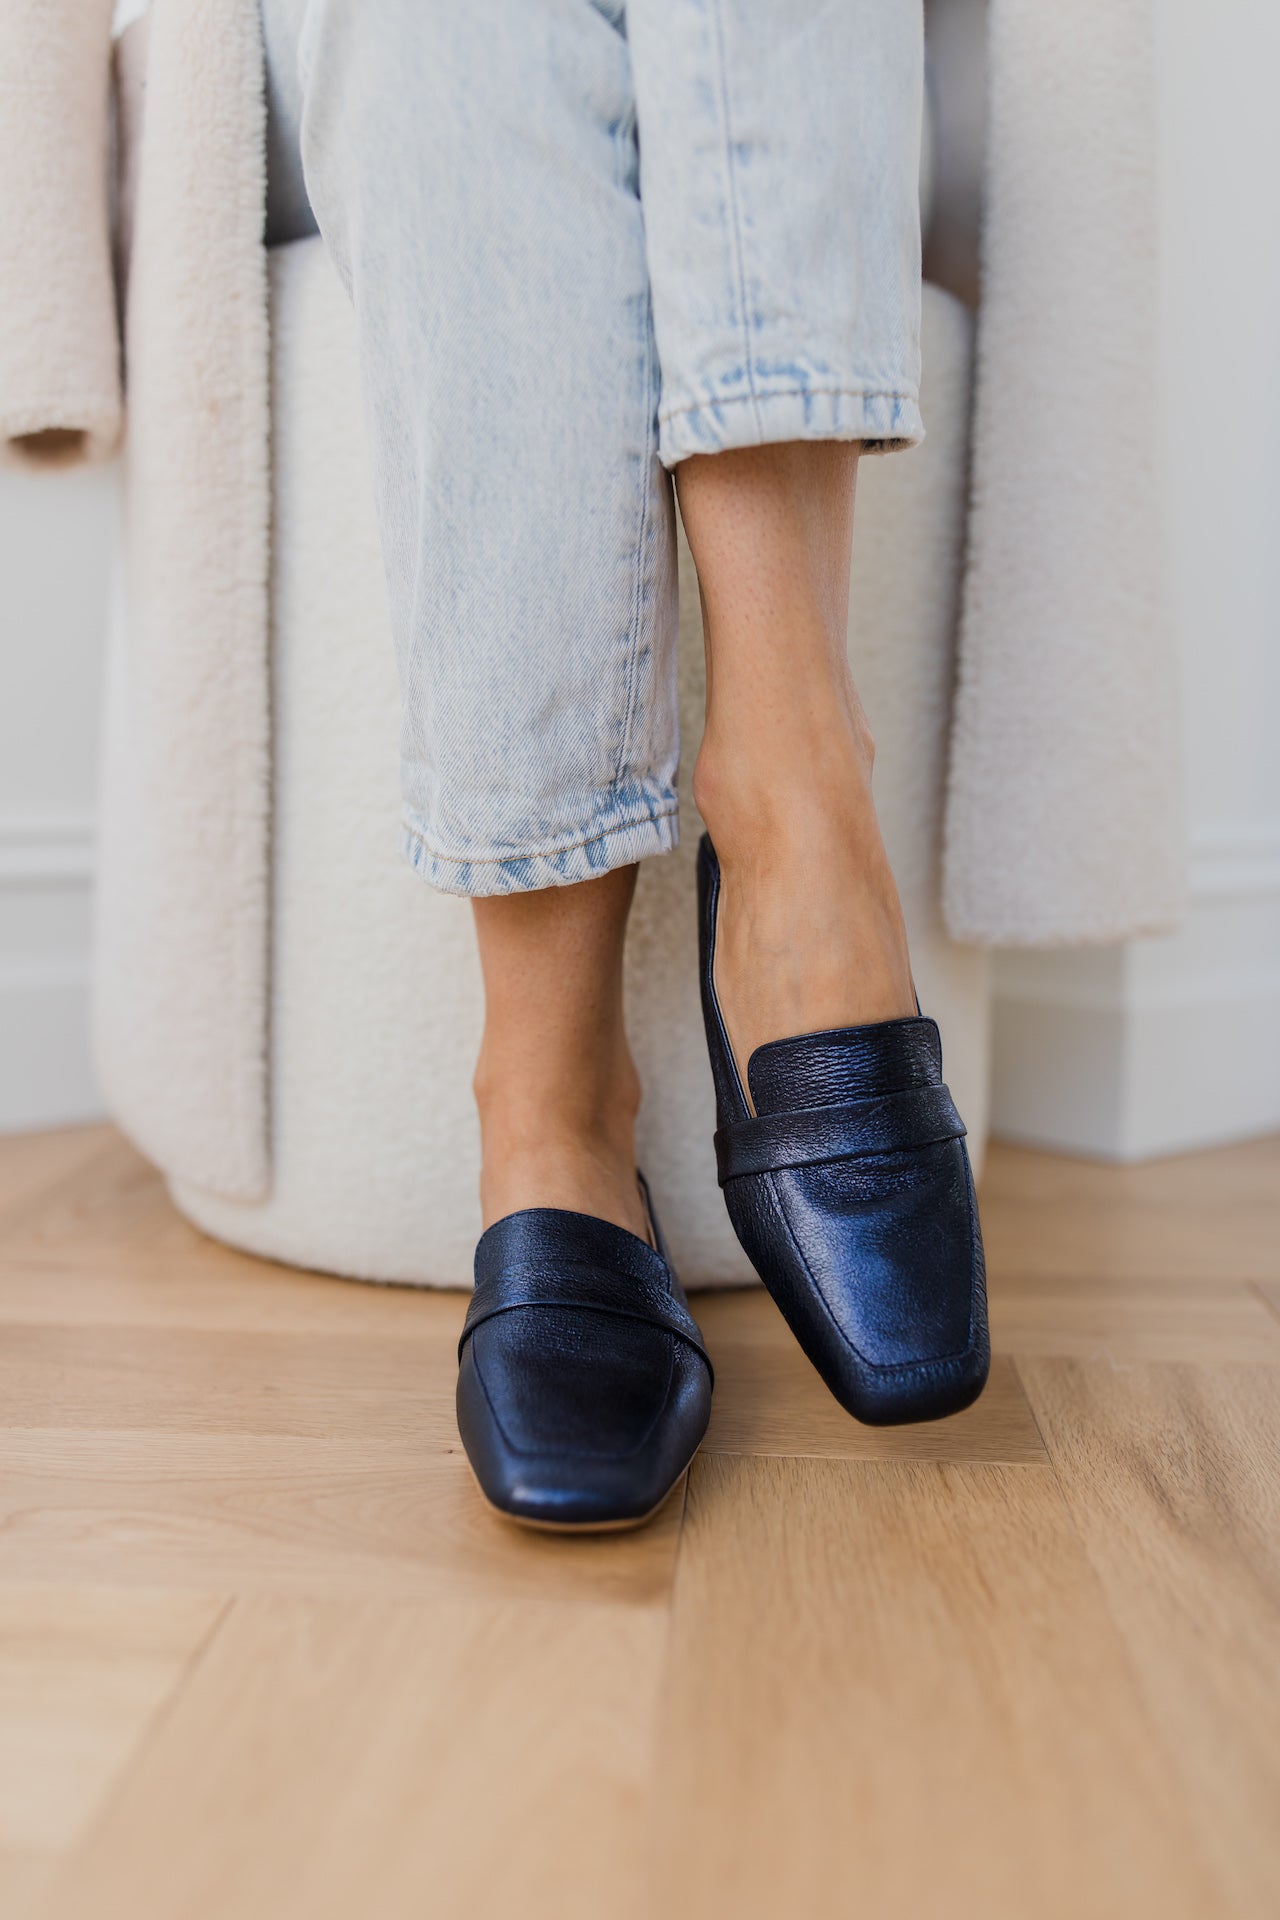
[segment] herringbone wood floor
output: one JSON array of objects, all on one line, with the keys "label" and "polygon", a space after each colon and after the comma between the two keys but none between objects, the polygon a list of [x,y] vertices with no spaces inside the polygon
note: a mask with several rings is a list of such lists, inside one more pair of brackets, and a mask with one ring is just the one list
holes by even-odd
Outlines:
[{"label": "herringbone wood floor", "polygon": [[945,1424],[880,1432],[856,1426],[829,1401],[762,1293],[696,1301],[719,1370],[715,1423],[684,1493],[641,1535],[563,1543],[506,1529],[474,1496],[451,1419],[460,1297],[363,1288],[259,1263],[202,1239],[171,1211],[157,1177],[109,1130],[90,1130],[0,1141],[0,1908],[8,1920],[489,1920],[666,1920],[882,1914],[913,1920],[1272,1920],[1280,1906],[1280,1141],[1125,1171],[996,1148],[984,1184],[997,1365],[980,1406]]}]

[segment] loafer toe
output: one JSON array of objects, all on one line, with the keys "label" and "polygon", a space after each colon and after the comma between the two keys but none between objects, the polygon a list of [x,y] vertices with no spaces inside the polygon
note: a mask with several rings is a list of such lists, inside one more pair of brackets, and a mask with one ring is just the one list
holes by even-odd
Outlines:
[{"label": "loafer toe", "polygon": [[918,1148],[834,1160],[774,1174],[765,1194],[756,1180],[743,1190],[726,1185],[728,1207],[744,1247],[768,1270],[771,1291],[834,1395],[855,1417],[872,1424],[941,1417],[969,1405],[985,1384],[989,1363],[982,1245],[968,1159],[961,1142],[945,1141]]}]

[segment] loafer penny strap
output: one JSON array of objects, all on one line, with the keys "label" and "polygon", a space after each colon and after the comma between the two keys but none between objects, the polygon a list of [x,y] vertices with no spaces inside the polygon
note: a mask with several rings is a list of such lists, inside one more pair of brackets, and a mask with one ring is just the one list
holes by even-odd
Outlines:
[{"label": "loafer penny strap", "polygon": [[747,1118],[718,1130],[715,1136],[719,1183],[722,1187],[731,1179],[817,1164],[855,1156],[911,1149],[962,1137],[966,1130],[946,1085],[924,1085],[841,1104],[773,1113]]},{"label": "loafer penny strap", "polygon": [[653,1282],[592,1265],[559,1259],[554,1263],[520,1263],[505,1268],[477,1284],[470,1303],[458,1349],[459,1354],[476,1328],[496,1315],[522,1308],[551,1307],[563,1310],[585,1309],[614,1315],[664,1329],[695,1350],[711,1370],[697,1323],[682,1302]]}]

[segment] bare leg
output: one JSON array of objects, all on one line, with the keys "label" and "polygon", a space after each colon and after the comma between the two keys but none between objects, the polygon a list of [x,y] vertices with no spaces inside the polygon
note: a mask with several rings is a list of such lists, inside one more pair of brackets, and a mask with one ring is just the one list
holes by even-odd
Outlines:
[{"label": "bare leg", "polygon": [[674,470],[681,508],[700,582],[707,650],[707,724],[694,775],[694,792],[723,870],[715,984],[741,1071],[755,1047],[771,1038],[913,1014],[915,1006],[902,914],[870,794],[873,744],[845,656],[850,554],[858,447],[848,442],[785,443],[685,460]]},{"label": "bare leg", "polygon": [[522,1208],[545,1205],[588,1213],[647,1237],[647,1224],[636,1180],[635,1125],[641,1087],[623,1027],[622,951],[637,871],[633,865],[575,885],[473,901],[486,996],[485,1029],[474,1083],[482,1131],[481,1205],[485,1225]]}]

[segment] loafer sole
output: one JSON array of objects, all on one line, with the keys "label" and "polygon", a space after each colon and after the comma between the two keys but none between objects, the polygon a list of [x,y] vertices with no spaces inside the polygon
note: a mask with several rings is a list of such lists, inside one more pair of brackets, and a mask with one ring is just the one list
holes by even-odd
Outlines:
[{"label": "loafer sole", "polygon": [[618,1534],[637,1531],[652,1523],[670,1501],[678,1495],[683,1498],[689,1471],[687,1467],[651,1509],[641,1515],[597,1521],[558,1521],[517,1514],[496,1504],[485,1491],[473,1468],[472,1478],[485,1507],[500,1520],[527,1531],[560,1536]]}]

